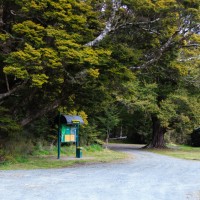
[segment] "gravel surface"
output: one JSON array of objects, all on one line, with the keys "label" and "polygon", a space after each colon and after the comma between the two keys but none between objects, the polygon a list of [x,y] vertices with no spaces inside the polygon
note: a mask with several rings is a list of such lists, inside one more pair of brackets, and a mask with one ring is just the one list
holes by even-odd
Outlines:
[{"label": "gravel surface", "polygon": [[0,200],[200,200],[200,162],[177,159],[143,151],[138,149],[139,146],[129,145],[111,145],[110,148],[127,152],[127,153],[131,154],[131,159],[118,163],[105,164],[85,165],[72,168],[39,170],[26,170],[4,171],[0,171]]}]

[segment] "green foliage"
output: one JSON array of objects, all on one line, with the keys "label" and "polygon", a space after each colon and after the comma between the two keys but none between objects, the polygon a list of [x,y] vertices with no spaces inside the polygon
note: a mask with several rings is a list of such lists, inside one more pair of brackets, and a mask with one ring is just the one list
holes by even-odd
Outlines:
[{"label": "green foliage", "polygon": [[53,155],[55,155],[57,151],[57,147],[52,145],[48,145],[46,142],[46,141],[40,139],[40,141],[39,139],[34,147],[34,151],[33,149],[32,155],[37,156]]},{"label": "green foliage", "polygon": [[97,143],[97,137],[98,139],[101,135],[101,133],[98,129],[97,126],[92,124],[88,124],[88,125],[81,127],[80,132],[80,140],[81,146],[84,145],[90,145],[96,143]]},{"label": "green foliage", "polygon": [[[31,136],[30,149],[25,151],[23,146],[19,141],[19,149],[12,148],[17,152],[23,151],[28,153],[32,153],[32,144],[39,148],[37,139],[54,143],[56,139],[54,129],[47,119],[51,119],[56,115],[54,111],[59,107],[63,108],[65,114],[72,113],[81,115],[88,124],[82,127],[80,132],[82,144],[91,144],[104,137],[105,132],[109,133],[118,129],[119,123],[126,128],[126,135],[137,134],[149,141],[151,137],[152,116],[156,116],[162,128],[165,128],[167,136],[171,140],[182,143],[186,141],[187,135],[193,128],[199,124],[199,90],[200,86],[199,51],[199,33],[198,26],[200,18],[199,11],[199,1],[189,0],[180,1],[172,0],[160,0],[156,1],[146,0],[123,0],[120,9],[113,14],[112,1],[46,0],[17,0],[15,1],[3,1],[4,23],[0,32],[0,59],[1,63],[0,72],[0,115],[0,128],[3,139],[10,143],[10,147],[15,145],[10,138],[13,133],[21,132],[20,123],[27,120],[39,119],[27,127],[23,127],[24,134]],[[99,36],[105,26],[114,14],[116,19],[112,19],[112,30],[98,43],[94,46],[87,46],[86,44]],[[14,14],[12,18],[8,10],[12,10]],[[22,141],[18,136],[14,139]],[[40,151],[47,151],[41,147]],[[6,94],[5,98],[1,94]]]},{"label": "green foliage", "polygon": [[[21,131],[22,130],[19,124],[13,119],[11,114],[8,109],[4,108],[5,107],[0,107],[0,132],[1,136],[0,134],[0,139],[3,139],[4,141],[4,137],[17,137],[17,136]],[[1,144],[2,146],[2,143]]]},{"label": "green foliage", "polygon": [[177,158],[192,160],[200,160],[199,151],[200,153],[200,148],[187,146],[185,145],[171,145],[170,143],[169,148],[170,149],[162,150],[150,150],[153,151],[155,153],[163,154],[164,155],[171,156]]},{"label": "green foliage", "polygon": [[26,137],[29,137],[36,145],[41,144],[42,146],[46,146],[46,145],[55,143],[55,142],[57,139],[57,129],[54,128],[51,123],[50,118],[44,117],[37,120],[36,120],[30,124],[25,129],[24,127]]},{"label": "green foliage", "polygon": [[[50,82],[51,84],[52,80],[48,80],[50,75],[49,72],[50,69],[54,69],[61,70],[61,65],[62,65],[60,60],[58,57],[58,53],[54,50],[50,48],[45,48],[37,49],[37,50],[30,45],[29,44],[25,44],[25,46],[24,50],[21,50],[16,52],[12,52],[6,60],[7,65],[8,66],[4,67],[4,72],[7,74],[11,74],[20,79],[31,79],[32,83],[33,86],[40,87],[44,84]],[[54,82],[64,82],[60,79],[63,77],[58,77],[56,80],[56,77],[52,74],[51,73],[51,78],[55,77]]]},{"label": "green foliage", "polygon": [[[33,169],[40,169],[59,168],[63,168],[75,166],[82,164],[90,163],[94,163],[110,162],[127,158],[127,155],[123,153],[102,149],[102,147],[95,145],[91,147],[85,147],[83,150],[84,157],[81,159],[63,159],[58,160],[56,156],[56,150],[51,156],[47,155],[41,155],[30,157],[18,157],[14,159],[10,157],[9,162],[8,160],[0,163],[0,169],[2,170]],[[66,154],[68,157],[70,152],[71,154],[69,155],[74,157],[75,153],[75,149],[74,145],[69,147],[65,147],[61,148],[64,149],[64,153],[61,158],[65,156],[65,158],[66,158]],[[89,159],[87,158],[90,157]]]},{"label": "green foliage", "polygon": [[14,158],[19,157],[21,156],[26,157],[29,155],[33,155],[32,154],[34,150],[34,145],[31,140],[24,136],[21,135],[16,138],[11,138],[7,143],[6,141],[6,146],[4,148],[5,153],[10,156]]},{"label": "green foliage", "polygon": [[106,133],[107,131],[108,135],[112,129],[116,126],[117,126],[120,121],[119,116],[119,115],[118,111],[116,107],[112,105],[108,106],[110,107],[105,107],[104,110],[104,112],[101,117],[97,117],[98,121],[99,119],[100,125],[101,127],[102,125],[103,130],[104,128]]},{"label": "green foliage", "polygon": [[45,34],[45,29],[42,25],[34,23],[33,21],[28,20],[21,23],[13,25],[13,30],[16,34],[19,38],[19,36],[23,36],[23,37],[26,43],[27,42],[34,44],[34,46],[39,47],[44,44],[43,37]]},{"label": "green foliage", "polygon": [[94,145],[87,146],[84,148],[86,151],[91,152],[98,152],[103,151],[103,147],[102,146],[97,144],[92,144]]},{"label": "green foliage", "polygon": [[[13,156],[20,153],[25,154],[30,150],[26,150],[32,147],[29,146],[25,151],[25,146],[27,145],[27,141],[26,143],[21,142],[22,140],[18,138],[21,138],[22,127],[16,122],[11,114],[8,109],[4,108],[5,107],[0,106],[0,161],[3,161],[8,159],[12,159],[14,160]],[[23,149],[22,151],[20,150]]]}]

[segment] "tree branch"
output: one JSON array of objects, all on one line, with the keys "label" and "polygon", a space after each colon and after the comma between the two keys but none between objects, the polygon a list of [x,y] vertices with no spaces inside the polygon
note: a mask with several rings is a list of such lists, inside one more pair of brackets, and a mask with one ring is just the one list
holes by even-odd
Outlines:
[{"label": "tree branch", "polygon": [[0,94],[0,100],[1,100],[9,96],[19,90],[25,85],[27,81],[23,82],[22,84],[18,85],[12,89],[7,91],[8,92]]},{"label": "tree branch", "polygon": [[101,41],[106,37],[106,35],[112,31],[112,27],[114,20],[116,16],[116,13],[119,9],[121,5],[121,0],[112,0],[112,12],[110,17],[106,23],[105,26],[104,30],[101,32],[99,36],[92,41],[91,41],[84,45],[87,46],[94,46]]},{"label": "tree branch", "polygon": [[195,47],[199,47],[200,45],[200,44],[188,44],[181,47],[184,48]]},{"label": "tree branch", "polygon": [[51,111],[57,108],[60,104],[60,100],[57,100],[52,103],[53,104],[48,105],[41,110],[40,109],[37,113],[33,112],[35,113],[32,113],[20,122],[21,126],[25,126],[34,120],[42,116],[43,115],[44,115],[50,111]]},{"label": "tree branch", "polygon": [[5,74],[5,78],[7,89],[8,93],[10,90],[10,88],[8,79],[7,74]]},{"label": "tree branch", "polygon": [[141,65],[136,67],[130,67],[129,69],[133,70],[137,69],[141,69],[145,68],[158,61],[166,50],[170,47],[172,43],[174,38],[181,32],[179,30],[177,31],[169,38],[165,44],[161,46],[159,50],[154,54],[153,58]]},{"label": "tree branch", "polygon": [[193,60],[200,60],[200,56],[194,56],[196,57],[191,57],[183,59],[180,59],[177,61],[182,62],[187,62]]}]

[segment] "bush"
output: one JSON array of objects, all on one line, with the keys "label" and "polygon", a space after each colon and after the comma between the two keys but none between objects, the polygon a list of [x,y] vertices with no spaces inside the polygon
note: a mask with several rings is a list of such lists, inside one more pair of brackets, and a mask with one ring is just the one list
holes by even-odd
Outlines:
[{"label": "bush", "polygon": [[103,147],[102,146],[97,144],[93,144],[93,145],[88,146],[84,148],[86,151],[91,152],[102,151],[103,149]]},{"label": "bush", "polygon": [[80,128],[80,138],[81,146],[85,145],[89,145],[95,143],[97,139],[101,134],[101,132],[97,130],[97,126],[95,125],[90,124],[92,125],[87,125]]}]

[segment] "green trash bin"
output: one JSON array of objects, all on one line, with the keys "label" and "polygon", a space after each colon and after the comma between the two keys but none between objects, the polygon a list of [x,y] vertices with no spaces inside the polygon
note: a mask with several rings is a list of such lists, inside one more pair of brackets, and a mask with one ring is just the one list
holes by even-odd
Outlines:
[{"label": "green trash bin", "polygon": [[78,147],[76,150],[76,158],[82,158],[82,147]]}]

